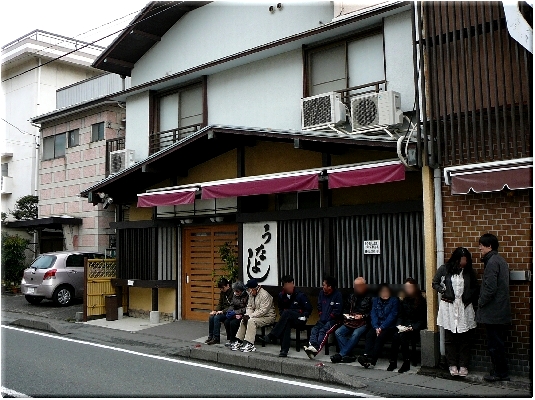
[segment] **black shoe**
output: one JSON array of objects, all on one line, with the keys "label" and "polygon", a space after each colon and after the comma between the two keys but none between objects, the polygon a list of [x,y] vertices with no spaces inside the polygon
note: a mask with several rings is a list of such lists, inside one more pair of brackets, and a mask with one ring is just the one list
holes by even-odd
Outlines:
[{"label": "black shoe", "polygon": [[366,355],[362,356],[359,356],[357,359],[358,362],[365,368],[369,368],[370,366],[370,361]]},{"label": "black shoe", "polygon": [[342,359],[342,363],[351,363],[356,361],[356,357],[354,356],[343,356]]},{"label": "black shoe", "polygon": [[207,344],[214,339],[212,338],[214,337],[209,336],[205,342],[203,343]]},{"label": "black shoe", "polygon": [[281,350],[279,354],[279,357],[287,357],[288,351]]},{"label": "black shoe", "polygon": [[387,371],[394,371],[397,367],[397,362],[395,361],[390,361],[389,365],[387,369]]},{"label": "black shoe", "polygon": [[262,342],[266,344],[270,344],[272,343],[272,339],[270,335],[268,334],[269,335],[261,336],[258,339]]},{"label": "black shoe", "polygon": [[220,344],[220,339],[216,338],[213,338],[213,339],[205,343],[208,345]]},{"label": "black shoe", "polygon": [[337,353],[330,357],[332,363],[338,363],[342,362],[343,358],[339,353]]},{"label": "black shoe", "polygon": [[409,360],[405,360],[400,369],[399,368],[398,373],[402,373],[406,372],[410,370],[410,362]]},{"label": "black shoe", "polygon": [[506,381],[510,381],[510,377],[506,375],[504,376],[492,375],[488,375],[483,377],[484,380],[489,382]]}]

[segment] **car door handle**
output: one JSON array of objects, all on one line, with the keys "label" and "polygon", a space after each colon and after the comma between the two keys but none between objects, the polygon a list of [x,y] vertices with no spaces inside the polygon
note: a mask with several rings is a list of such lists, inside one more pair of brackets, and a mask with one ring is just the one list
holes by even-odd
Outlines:
[{"label": "car door handle", "polygon": [[69,273],[76,273],[78,272],[74,270],[70,270]]}]

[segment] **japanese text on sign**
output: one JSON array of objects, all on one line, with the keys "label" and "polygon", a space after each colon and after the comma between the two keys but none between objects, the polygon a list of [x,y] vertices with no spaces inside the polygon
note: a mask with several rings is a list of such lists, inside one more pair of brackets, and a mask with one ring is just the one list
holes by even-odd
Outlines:
[{"label": "japanese text on sign", "polygon": [[380,247],[380,240],[372,240],[368,241],[364,241],[364,254],[381,254]]}]

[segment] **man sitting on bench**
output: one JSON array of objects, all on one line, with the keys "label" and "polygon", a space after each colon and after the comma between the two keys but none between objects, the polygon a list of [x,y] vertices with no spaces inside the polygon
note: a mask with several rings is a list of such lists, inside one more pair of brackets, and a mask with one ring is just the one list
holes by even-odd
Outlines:
[{"label": "man sitting on bench", "polygon": [[290,334],[292,328],[301,327],[305,326],[306,322],[312,311],[312,307],[305,294],[295,289],[294,279],[290,274],[282,277],[281,282],[282,286],[282,290],[278,295],[278,305],[280,316],[279,320],[269,334],[260,339],[266,343],[270,343],[277,339],[281,339],[281,348],[279,357],[286,357],[290,348],[291,340]]},{"label": "man sitting on bench", "polygon": [[309,358],[312,359],[322,350],[330,334],[336,330],[341,324],[343,301],[341,292],[336,288],[337,284],[336,278],[328,276],[323,279],[323,287],[319,294],[318,301],[318,308],[320,319],[312,329],[309,341],[309,346],[304,346],[304,349]]}]

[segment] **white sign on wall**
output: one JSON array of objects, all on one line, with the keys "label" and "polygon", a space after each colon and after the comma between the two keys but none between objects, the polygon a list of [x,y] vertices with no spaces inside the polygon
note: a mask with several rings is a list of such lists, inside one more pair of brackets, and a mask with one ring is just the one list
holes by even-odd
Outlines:
[{"label": "white sign on wall", "polygon": [[364,241],[364,254],[381,254],[380,245],[380,240],[372,240],[368,241]]},{"label": "white sign on wall", "polygon": [[277,222],[273,221],[263,222],[243,223],[243,271],[244,281],[246,282],[250,279],[256,279],[260,285],[271,286],[278,286],[277,242]]}]

